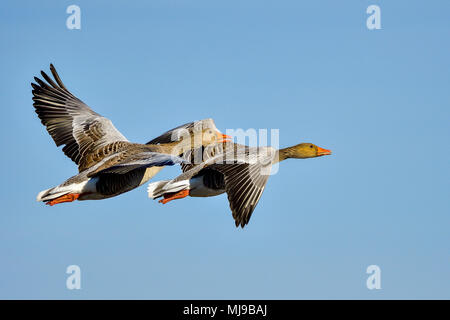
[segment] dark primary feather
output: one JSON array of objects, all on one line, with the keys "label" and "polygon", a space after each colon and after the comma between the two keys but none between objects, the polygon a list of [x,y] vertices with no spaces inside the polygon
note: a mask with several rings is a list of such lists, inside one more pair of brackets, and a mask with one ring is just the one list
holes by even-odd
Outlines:
[{"label": "dark primary feather", "polygon": [[236,226],[244,227],[248,223],[253,212],[263,192],[269,176],[261,173],[262,168],[260,164],[232,164],[230,165],[224,164],[214,165],[211,168],[222,173],[224,177],[225,186],[230,206]]}]

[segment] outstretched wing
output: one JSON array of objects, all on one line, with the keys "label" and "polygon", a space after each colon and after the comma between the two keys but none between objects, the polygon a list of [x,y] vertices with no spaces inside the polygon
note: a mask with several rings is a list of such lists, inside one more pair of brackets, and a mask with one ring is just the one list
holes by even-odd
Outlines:
[{"label": "outstretched wing", "polygon": [[266,172],[267,168],[263,168],[261,164],[255,163],[256,164],[216,165],[211,168],[223,174],[225,182],[225,188],[236,227],[240,226],[243,228],[249,221],[252,214],[262,195],[269,176]]},{"label": "outstretched wing", "polygon": [[41,120],[42,124],[46,126],[47,130],[55,142],[57,146],[64,145],[63,152],[78,165],[80,172],[90,167],[103,158],[89,157],[88,155],[99,151],[103,155],[113,152],[128,142],[128,141],[114,126],[110,120],[99,115],[71,93],[64,85],[52,64],[51,63],[50,69],[54,79],[53,81],[45,72],[41,71],[42,76],[47,82],[35,77],[36,83],[31,83],[35,110]]},{"label": "outstretched wing", "polygon": [[263,149],[267,153],[262,155],[261,148],[250,148],[246,146],[236,144],[226,143],[222,152],[217,153],[200,164],[196,165],[188,165],[182,164],[187,170],[173,180],[174,182],[192,178],[197,175],[203,175],[204,183],[210,187],[219,186],[222,188],[224,180],[225,190],[227,193],[230,206],[236,226],[244,227],[248,223],[253,212],[261,197],[270,174],[272,154],[270,149]]}]

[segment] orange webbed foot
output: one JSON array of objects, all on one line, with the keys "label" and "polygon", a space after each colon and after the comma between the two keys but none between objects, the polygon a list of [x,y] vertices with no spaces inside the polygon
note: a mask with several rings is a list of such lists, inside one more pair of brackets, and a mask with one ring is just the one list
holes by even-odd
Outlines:
[{"label": "orange webbed foot", "polygon": [[72,202],[78,199],[80,195],[81,194],[67,194],[52,200],[46,202],[46,205],[48,205],[52,206],[56,204],[67,202]]},{"label": "orange webbed foot", "polygon": [[189,190],[184,190],[174,193],[170,193],[164,194],[164,199],[158,201],[161,203],[165,204],[173,200],[178,199],[184,198],[188,196],[189,194]]}]

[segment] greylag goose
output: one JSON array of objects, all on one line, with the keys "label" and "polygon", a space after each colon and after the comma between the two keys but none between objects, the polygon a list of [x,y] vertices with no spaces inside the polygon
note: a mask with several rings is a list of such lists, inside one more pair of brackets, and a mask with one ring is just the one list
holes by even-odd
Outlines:
[{"label": "greylag goose", "polygon": [[271,147],[250,147],[227,142],[213,147],[200,148],[185,156],[192,158],[196,152],[201,152],[204,161],[199,164],[182,163],[183,173],[171,181],[160,181],[148,184],[148,196],[153,199],[164,197],[159,202],[164,204],[172,200],[183,198],[187,196],[196,197],[206,197],[215,196],[226,192],[236,227],[247,225],[254,210],[262,194],[271,171],[272,165],[284,160],[291,158],[301,159],[318,157],[331,154],[330,150],[321,148],[311,143],[303,143],[290,147],[278,150]]},{"label": "greylag goose", "polygon": [[47,82],[35,77],[36,83],[32,83],[34,107],[36,112],[57,146],[64,145],[63,152],[78,165],[79,173],[57,186],[40,192],[37,197],[37,201],[43,201],[50,205],[77,200],[93,200],[109,198],[131,190],[145,183],[165,166],[184,162],[179,156],[187,150],[220,141],[225,141],[227,136],[219,132],[211,119],[186,124],[171,130],[154,140],[159,142],[143,144],[129,142],[114,126],[110,120],[98,114],[71,93],[64,85],[52,64],[50,68],[54,81],[45,72],[41,71],[41,75]]}]

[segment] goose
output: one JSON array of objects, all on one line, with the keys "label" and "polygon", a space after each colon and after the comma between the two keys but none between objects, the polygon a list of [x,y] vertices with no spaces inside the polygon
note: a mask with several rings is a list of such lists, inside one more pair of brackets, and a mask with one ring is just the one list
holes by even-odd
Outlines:
[{"label": "goose", "polygon": [[207,197],[216,196],[226,192],[236,227],[245,227],[249,222],[251,216],[263,192],[273,165],[290,158],[301,159],[319,157],[331,154],[331,151],[310,143],[302,143],[278,150],[271,147],[250,147],[229,142],[225,142],[215,146],[202,147],[186,155],[192,159],[197,151],[201,153],[204,161],[199,164],[185,163],[181,165],[184,173],[169,181],[158,181],[149,184],[147,189],[149,198],[155,199],[163,197],[159,202],[165,204],[173,200],[188,197]]},{"label": "goose", "polygon": [[56,204],[78,200],[96,200],[110,198],[131,190],[145,183],[165,166],[183,163],[183,159],[179,157],[188,149],[222,141],[226,141],[228,137],[217,130],[212,119],[207,119],[182,125],[167,132],[155,139],[153,143],[141,144],[128,141],[114,126],[111,121],[95,112],[67,89],[61,80],[54,66],[50,63],[50,70],[53,76],[53,80],[42,70],[41,74],[46,82],[35,76],[36,83],[32,83],[33,105],[38,116],[57,146],[65,145],[61,151],[78,165],[78,174],[68,179],[60,185],[40,192],[37,196],[37,201],[42,201],[51,206]]}]

